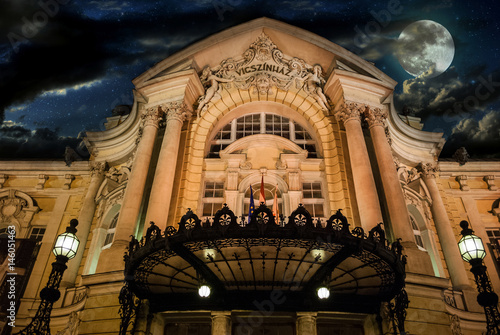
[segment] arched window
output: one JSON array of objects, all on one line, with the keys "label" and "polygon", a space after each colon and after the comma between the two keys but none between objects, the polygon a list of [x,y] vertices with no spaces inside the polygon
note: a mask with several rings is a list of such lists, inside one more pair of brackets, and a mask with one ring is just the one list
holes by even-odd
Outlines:
[{"label": "arched window", "polygon": [[418,246],[418,248],[425,251],[424,243],[423,241],[421,232],[415,219],[411,214],[410,217],[410,221],[417,246]]},{"label": "arched window", "polygon": [[115,233],[119,213],[117,213],[113,218],[108,227],[104,242],[103,249],[108,248],[110,247],[113,241]]},{"label": "arched window", "polygon": [[315,142],[310,134],[298,123],[286,117],[278,115],[265,113],[246,114],[245,115],[233,120],[219,130],[212,140],[210,150],[208,154],[208,158],[219,158],[219,152],[235,141],[244,137],[259,134],[267,134],[279,136],[290,140],[303,149],[308,150],[308,158],[317,158],[317,152]]}]

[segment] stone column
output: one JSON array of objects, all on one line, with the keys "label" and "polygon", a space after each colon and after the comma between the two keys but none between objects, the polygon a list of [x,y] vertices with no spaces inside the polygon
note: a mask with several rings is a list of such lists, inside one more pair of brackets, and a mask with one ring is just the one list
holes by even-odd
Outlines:
[{"label": "stone column", "polygon": [[391,148],[386,137],[384,123],[387,116],[387,112],[378,108],[368,108],[365,114],[367,123],[368,122],[378,165],[390,219],[391,227],[394,234],[394,239],[401,238],[403,242],[410,242],[415,245],[415,240],[410,223],[408,212],[398,175],[392,154]]},{"label": "stone column", "polygon": [[76,235],[80,241],[80,244],[76,255],[72,261],[67,264],[67,269],[64,273],[61,283],[61,287],[70,287],[74,286],[77,275],[87,242],[96,207],[95,199],[100,186],[104,179],[104,171],[106,163],[104,162],[90,162],[91,180],[86,194],[82,204],[81,210],[78,217],[78,222],[79,222]]},{"label": "stone column", "polygon": [[316,335],[317,333],[316,320],[317,313],[315,312],[297,312],[297,316],[296,327],[297,335]]},{"label": "stone column", "polygon": [[424,181],[430,194],[432,201],[431,210],[439,240],[441,244],[444,256],[454,289],[459,290],[470,289],[470,285],[464,265],[457,244],[458,240],[455,236],[435,179],[439,170],[437,164],[427,163],[423,163],[418,167],[422,173]]},{"label": "stone column", "polygon": [[125,250],[130,240],[130,235],[135,235],[136,226],[144,193],[145,184],[151,160],[152,153],[159,126],[159,122],[162,115],[162,111],[160,107],[154,107],[146,110],[142,116],[142,135],[135,154],[135,158],[129,178],[117,223],[115,236],[111,248],[102,251],[98,262],[97,272],[102,272],[115,270],[119,270],[123,268],[123,262],[117,262],[116,259],[122,259]]},{"label": "stone column", "polygon": [[356,196],[362,228],[367,232],[378,223],[383,222],[381,210],[378,196],[370,162],[362,129],[360,116],[366,110],[366,105],[350,102],[346,102],[335,115],[338,122],[343,121],[346,132],[347,142],[351,165]]},{"label": "stone column", "polygon": [[147,211],[145,229],[149,228],[149,222],[153,221],[162,231],[166,228],[175,176],[181,132],[183,122],[191,117],[191,113],[183,102],[172,102],[163,105],[166,115],[166,128],[159,156],[153,182]]},{"label": "stone column", "polygon": [[231,319],[231,312],[229,311],[213,311],[211,312],[212,322],[212,335],[231,335],[231,330],[232,326]]}]

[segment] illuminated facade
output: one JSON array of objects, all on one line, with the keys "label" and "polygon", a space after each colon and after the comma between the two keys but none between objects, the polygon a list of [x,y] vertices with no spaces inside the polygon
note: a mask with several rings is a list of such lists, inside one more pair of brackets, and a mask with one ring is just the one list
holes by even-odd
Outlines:
[{"label": "illuminated facade", "polygon": [[[405,325],[410,334],[481,334],[485,329],[483,309],[476,302],[477,293],[468,264],[462,261],[457,246],[461,220],[466,220],[489,247],[486,262],[494,289],[500,293],[499,264],[500,215],[498,181],[500,173],[499,162],[458,162],[436,160],[444,143],[442,134],[421,131],[418,119],[400,118],[391,101],[395,82],[370,63],[317,35],[270,19],[260,19],[223,31],[167,58],[134,80],[134,103],[127,119],[109,118],[106,131],[87,133],[86,142],[92,157],[89,162],[74,162],[68,167],[62,162],[0,162],[1,235],[7,235],[8,226],[15,226],[18,239],[39,239],[36,262],[23,268],[29,277],[17,306],[16,329],[21,329],[34,315],[53,260],[51,250],[55,238],[74,217],[79,220],[77,235],[82,243],[75,259],[70,260],[62,282],[61,297],[51,314],[52,334],[118,334],[121,325],[119,295],[125,281],[137,285],[135,294],[147,296],[134,318],[136,334],[309,334],[379,334],[390,327],[384,300],[370,300],[372,296],[382,296],[383,287],[396,285],[399,272],[390,267],[389,254],[368,251],[365,259],[353,250],[334,266],[327,262],[337,256],[339,243],[314,244],[304,231],[284,236],[255,229],[255,233],[213,233],[213,238],[199,243],[220,218],[225,203],[232,213],[226,219],[244,228],[247,224],[252,189],[257,211],[262,181],[267,209],[277,207],[282,217],[273,223],[286,234],[290,216],[295,220],[304,209],[310,214],[315,229],[328,229],[328,219],[340,209],[353,231],[368,234],[380,222],[390,243],[400,239],[407,259],[405,283],[410,302]],[[144,243],[141,253],[136,246],[126,254],[134,267],[124,278],[124,255],[132,238],[144,237],[152,221],[163,235],[174,236],[161,246]],[[315,295],[298,294],[312,288],[312,280],[328,284],[332,297],[320,303]],[[188,300],[205,281],[215,289],[214,295],[203,300]],[[396,279],[387,279],[373,264],[383,264]],[[335,294],[345,294],[353,303],[336,303]],[[295,272],[284,290],[285,274],[293,267]],[[140,267],[154,257],[159,261],[146,270]],[[224,299],[215,301],[217,289],[225,291]],[[281,246],[280,237],[295,242]],[[244,248],[242,240],[255,243]],[[297,283],[298,295],[291,287]]]}]

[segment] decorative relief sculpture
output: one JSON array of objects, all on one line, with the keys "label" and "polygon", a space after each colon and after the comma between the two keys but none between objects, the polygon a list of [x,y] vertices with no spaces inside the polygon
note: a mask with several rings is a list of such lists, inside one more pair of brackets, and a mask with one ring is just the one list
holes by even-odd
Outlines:
[{"label": "decorative relief sculpture", "polygon": [[387,117],[387,111],[383,110],[379,108],[367,108],[365,114],[365,119],[370,127],[375,126],[379,126],[377,125],[383,126],[385,125],[385,121]]},{"label": "decorative relief sculpture", "polygon": [[301,59],[285,57],[282,53],[266,34],[262,33],[255,42],[251,44],[239,60],[229,58],[222,61],[219,66],[213,68],[205,67],[200,77],[201,81],[207,88],[205,94],[199,98],[196,110],[199,117],[206,108],[208,103],[217,101],[221,96],[222,87],[230,88],[233,84],[237,89],[246,90],[253,88],[252,93],[261,95],[274,94],[273,87],[287,91],[295,81],[297,90],[303,88],[306,93],[315,98],[322,110],[329,111],[329,102],[323,92],[324,79],[322,75],[322,69],[320,65],[311,66]]},{"label": "decorative relief sculpture", "polygon": [[0,189],[3,188],[4,183],[5,183],[8,178],[8,175],[4,174],[0,174]]},{"label": "decorative relief sculpture", "polygon": [[192,113],[188,110],[186,105],[184,102],[180,101],[173,101],[175,102],[170,102],[166,104],[163,104],[162,107],[165,111],[166,115],[167,123],[172,120],[176,120],[181,122],[181,123],[191,118]]},{"label": "decorative relief sculpture", "polygon": [[436,178],[438,173],[439,173],[439,167],[437,163],[421,163],[418,167],[419,172],[421,172],[424,176]]},{"label": "decorative relief sculpture", "polygon": [[452,157],[457,162],[461,165],[463,165],[467,163],[470,157],[470,156],[465,148],[466,147],[460,147],[460,148],[456,150]]},{"label": "decorative relief sculpture", "polygon": [[57,332],[56,335],[77,335],[78,333],[78,327],[80,323],[79,312],[72,311],[70,315],[68,323],[67,323],[65,328]]},{"label": "decorative relief sculpture", "polygon": [[453,314],[454,315],[450,315],[451,329],[453,335],[463,335],[460,324],[460,319],[457,315]]},{"label": "decorative relief sculpture", "polygon": [[24,228],[28,228],[34,214],[39,211],[39,207],[35,206],[33,199],[27,194],[23,192],[12,189],[0,192],[0,221],[7,225],[11,224],[16,225],[16,229]]},{"label": "decorative relief sculpture", "polygon": [[216,76],[208,66],[206,66],[203,71],[202,75],[200,79],[206,86],[208,83],[208,87],[206,90],[205,95],[200,97],[198,101],[199,105],[196,111],[199,118],[202,111],[206,106],[209,102],[217,101],[221,96],[219,91],[223,88],[219,86],[219,82],[223,82],[225,83],[230,82],[234,80],[234,78],[228,79],[221,78]]},{"label": "decorative relief sculpture", "polygon": [[325,80],[322,76],[322,69],[320,65],[315,65],[310,73],[304,78],[305,84],[304,89],[309,95],[313,96],[324,111],[328,111],[329,110],[328,106],[328,102],[326,97],[323,92],[322,86],[325,84]]},{"label": "decorative relief sculpture", "polygon": [[144,111],[141,116],[142,120],[141,128],[145,127],[146,126],[154,126],[158,127],[158,124],[163,114],[162,108],[159,106],[154,106],[156,107],[149,108]]},{"label": "decorative relief sculpture", "polygon": [[90,164],[90,172],[91,176],[96,176],[100,174],[103,174],[106,167],[106,163],[104,162],[98,162],[92,161],[88,164]]},{"label": "decorative relief sculpture", "polygon": [[337,121],[341,121],[345,123],[347,120],[351,119],[355,119],[360,120],[360,116],[363,114],[367,107],[365,104],[358,103],[347,101],[345,101],[340,108],[335,114]]}]

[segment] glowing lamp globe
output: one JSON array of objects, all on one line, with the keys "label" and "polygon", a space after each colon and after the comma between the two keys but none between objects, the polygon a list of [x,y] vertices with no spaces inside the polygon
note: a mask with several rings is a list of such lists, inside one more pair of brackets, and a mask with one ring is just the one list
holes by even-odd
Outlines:
[{"label": "glowing lamp globe", "polygon": [[463,236],[458,243],[459,250],[461,255],[464,260],[468,262],[481,259],[485,259],[484,258],[486,254],[484,246],[482,240],[477,236],[473,234],[472,230],[468,228],[468,221],[462,221],[459,225],[463,228],[462,233]]},{"label": "glowing lamp globe", "polygon": [[67,227],[65,232],[57,236],[53,250],[54,256],[62,256],[66,257],[70,259],[74,258],[78,249],[80,241],[75,234],[76,232],[76,226],[78,223],[78,221],[74,219],[70,221],[70,227]]},{"label": "glowing lamp globe", "polygon": [[205,298],[209,296],[210,296],[211,291],[209,286],[205,285],[203,285],[199,288],[198,292],[200,296],[201,297]]},{"label": "glowing lamp globe", "polygon": [[317,294],[320,299],[325,299],[329,298],[330,294],[330,292],[328,288],[326,287],[321,287],[317,290]]}]

